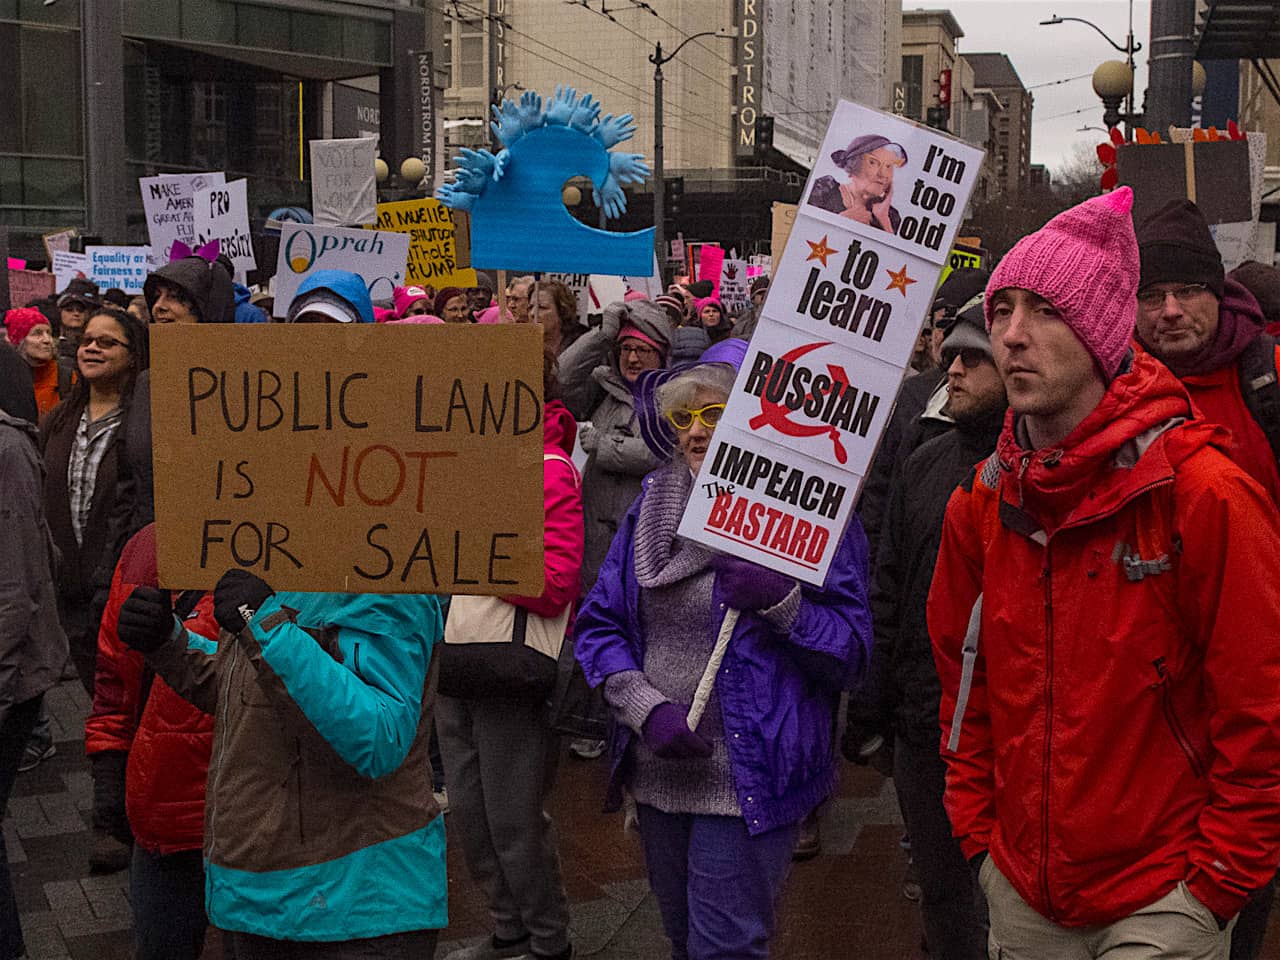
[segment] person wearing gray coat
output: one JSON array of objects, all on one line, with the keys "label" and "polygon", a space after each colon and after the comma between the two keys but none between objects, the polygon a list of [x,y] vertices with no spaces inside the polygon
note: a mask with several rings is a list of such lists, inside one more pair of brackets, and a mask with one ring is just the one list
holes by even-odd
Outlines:
[{"label": "person wearing gray coat", "polygon": [[645,299],[614,303],[605,309],[601,326],[580,337],[560,358],[560,377],[565,404],[580,422],[579,437],[588,458],[583,475],[585,546],[583,567],[584,595],[591,589],[620,522],[640,490],[641,480],[660,464],[641,437],[633,405],[631,385],[643,370],[667,366],[673,332],[665,310]]},{"label": "person wearing gray coat", "polygon": [[[43,507],[44,472],[37,446],[36,405],[29,369],[16,352],[0,348],[0,545],[0,690],[0,812],[4,809],[13,786],[22,752],[34,727],[45,691],[56,685],[69,653],[68,643],[58,619],[54,585],[54,549]],[[3,836],[0,834],[0,957],[25,956],[17,905],[11,881]]]}]

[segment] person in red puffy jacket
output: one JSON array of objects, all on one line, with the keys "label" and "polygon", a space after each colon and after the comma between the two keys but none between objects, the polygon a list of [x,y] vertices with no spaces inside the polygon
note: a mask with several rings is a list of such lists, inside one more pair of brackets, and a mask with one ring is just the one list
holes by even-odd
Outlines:
[{"label": "person in red puffy jacket", "polygon": [[929,630],[942,686],[942,751],[948,767],[945,803],[952,827],[990,905],[990,956],[1044,960],[1141,958],[1145,960],[1226,960],[1237,915],[1249,897],[1275,874],[1280,852],[1280,589],[1262,572],[1280,568],[1280,520],[1266,491],[1224,453],[1225,431],[1200,417],[1179,380],[1148,353],[1132,351],[1139,266],[1128,187],[1066,211],[1015,246],[996,269],[987,287],[986,322],[1011,409],[993,456],[951,497],[928,605]]},{"label": "person in red puffy jacket", "polygon": [[[86,722],[86,744],[95,780],[95,814],[123,843],[133,839],[130,895],[138,960],[196,960],[202,952],[207,924],[204,902],[204,872],[202,856],[206,781],[213,736],[213,718],[181,698],[147,666],[142,655],[121,642],[116,633],[121,606],[136,586],[157,585],[155,527],[150,523],[129,539],[116,568],[107,605],[101,622],[93,709]],[[215,648],[219,632],[210,593],[191,591],[174,596],[175,611],[191,632],[206,637]]]}]

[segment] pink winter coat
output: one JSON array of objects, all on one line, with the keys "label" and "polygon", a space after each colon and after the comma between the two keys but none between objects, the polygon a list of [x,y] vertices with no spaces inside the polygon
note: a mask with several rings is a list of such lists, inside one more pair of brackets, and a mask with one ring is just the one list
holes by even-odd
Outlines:
[{"label": "pink winter coat", "polygon": [[[545,520],[544,534],[545,580],[543,593],[536,597],[503,597],[509,602],[544,617],[554,618],[577,600],[581,592],[581,572],[584,549],[583,535],[584,525],[579,474],[571,461],[577,427],[573,416],[559,400],[546,403],[544,417],[544,486]],[[571,635],[572,621],[571,615],[569,629]]]}]

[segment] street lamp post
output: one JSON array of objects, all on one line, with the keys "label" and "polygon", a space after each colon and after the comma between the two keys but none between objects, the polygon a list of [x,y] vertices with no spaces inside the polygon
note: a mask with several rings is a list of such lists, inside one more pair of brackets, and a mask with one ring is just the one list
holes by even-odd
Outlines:
[{"label": "street lamp post", "polygon": [[713,31],[705,31],[688,36],[670,54],[664,54],[661,43],[655,43],[654,53],[649,56],[649,61],[654,64],[654,198],[655,243],[660,278],[665,278],[666,250],[665,219],[665,199],[663,93],[664,74],[663,65],[675,58],[683,47],[694,39],[706,36],[722,38],[734,38],[737,32],[735,28],[719,28]]},{"label": "street lamp post", "polygon": [[[1108,61],[1095,70],[1093,82],[1095,91],[1103,100],[1105,109],[1104,122],[1113,127],[1124,119],[1127,139],[1132,139],[1132,125],[1138,120],[1133,107],[1133,79],[1135,68],[1134,54],[1143,48],[1141,44],[1135,42],[1132,23],[1132,0],[1129,2],[1129,27],[1124,47],[1118,44],[1096,24],[1084,18],[1054,16],[1047,20],[1041,21],[1039,25],[1055,25],[1067,22],[1079,22],[1090,27],[1119,52],[1126,55],[1126,60],[1120,66],[1128,68],[1128,89],[1117,97],[1114,92],[1119,89],[1120,72],[1109,66],[1118,61]],[[1121,99],[1125,101],[1125,108],[1122,114],[1119,109]],[[1108,93],[1099,88],[1100,73],[1102,86]],[[1114,106],[1108,102],[1115,99]]]}]

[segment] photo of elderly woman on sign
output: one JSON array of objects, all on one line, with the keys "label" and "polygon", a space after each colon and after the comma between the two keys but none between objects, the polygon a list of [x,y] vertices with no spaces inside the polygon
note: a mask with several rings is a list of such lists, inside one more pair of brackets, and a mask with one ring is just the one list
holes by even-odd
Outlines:
[{"label": "photo of elderly woman on sign", "polygon": [[849,177],[846,183],[840,183],[832,176],[822,176],[815,182],[808,200],[809,204],[878,229],[896,233],[901,219],[899,212],[892,206],[894,170],[908,162],[904,147],[878,134],[867,134],[855,138],[846,149],[833,151],[830,159]]}]

